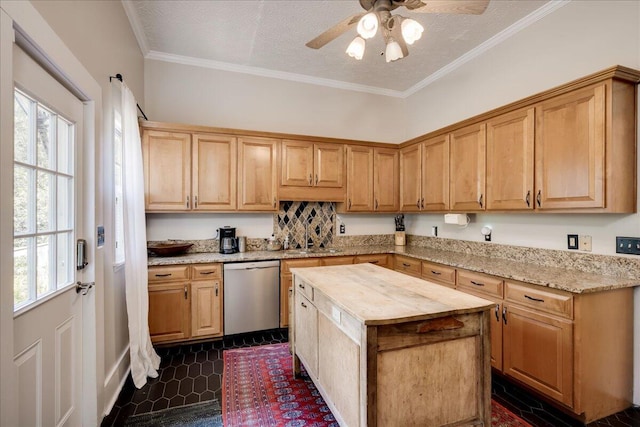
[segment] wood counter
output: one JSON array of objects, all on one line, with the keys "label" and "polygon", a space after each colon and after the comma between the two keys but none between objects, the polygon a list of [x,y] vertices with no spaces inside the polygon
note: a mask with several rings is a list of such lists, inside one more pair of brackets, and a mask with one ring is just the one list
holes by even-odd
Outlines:
[{"label": "wood counter", "polygon": [[291,269],[294,283],[291,340],[295,373],[299,374],[301,361],[341,426],[424,426],[491,425],[490,394],[490,314],[491,302],[432,283],[369,264]]}]

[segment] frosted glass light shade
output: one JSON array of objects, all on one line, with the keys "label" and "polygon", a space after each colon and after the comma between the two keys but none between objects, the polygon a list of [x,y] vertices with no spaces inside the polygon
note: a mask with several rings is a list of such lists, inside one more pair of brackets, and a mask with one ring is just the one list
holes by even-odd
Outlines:
[{"label": "frosted glass light shade", "polygon": [[377,16],[375,12],[371,12],[366,14],[362,17],[358,23],[357,27],[357,31],[360,36],[364,39],[368,39],[373,37],[376,33],[379,25]]},{"label": "frosted glass light shade", "polygon": [[412,19],[404,19],[401,24],[402,35],[404,39],[407,44],[412,45],[415,41],[420,39],[424,30],[421,24],[416,21]]},{"label": "frosted glass light shade", "polygon": [[356,36],[352,42],[351,42],[346,50],[346,52],[349,56],[354,58],[357,60],[362,60],[365,48],[365,40],[359,36]]},{"label": "frosted glass light shade", "polygon": [[404,57],[402,50],[399,45],[396,41],[392,40],[386,46],[385,56],[386,62],[391,62],[400,59]]}]

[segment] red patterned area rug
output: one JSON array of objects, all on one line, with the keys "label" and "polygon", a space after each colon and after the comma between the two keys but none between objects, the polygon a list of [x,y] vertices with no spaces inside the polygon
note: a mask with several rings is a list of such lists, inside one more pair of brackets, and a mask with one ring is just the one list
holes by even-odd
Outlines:
[{"label": "red patterned area rug", "polygon": [[[294,379],[292,375],[292,362],[287,343],[228,350],[224,351],[223,392],[222,400],[223,422],[225,427],[257,426],[262,427],[339,427],[337,422],[313,383],[304,372],[302,378]],[[492,427],[532,427],[521,419],[496,402],[492,400]]]}]

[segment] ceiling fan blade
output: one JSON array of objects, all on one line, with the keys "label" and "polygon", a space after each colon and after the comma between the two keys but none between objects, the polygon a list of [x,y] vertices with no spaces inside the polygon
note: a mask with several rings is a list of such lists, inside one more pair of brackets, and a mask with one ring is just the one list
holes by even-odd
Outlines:
[{"label": "ceiling fan blade", "polygon": [[359,21],[362,16],[364,16],[364,13],[360,13],[349,17],[340,22],[305,44],[308,48],[319,49],[328,43],[332,41],[341,35],[348,30]]},{"label": "ceiling fan blade", "polygon": [[489,3],[489,0],[416,0],[418,1],[407,0],[404,5],[413,12],[422,13],[437,13],[460,14],[473,14],[478,15],[483,13],[486,9]]}]

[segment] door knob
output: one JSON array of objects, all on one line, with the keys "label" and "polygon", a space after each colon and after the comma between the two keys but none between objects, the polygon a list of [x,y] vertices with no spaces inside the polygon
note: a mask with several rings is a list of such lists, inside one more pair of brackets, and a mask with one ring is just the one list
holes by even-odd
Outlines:
[{"label": "door knob", "polygon": [[89,291],[95,284],[95,282],[89,282],[83,283],[79,281],[76,284],[76,293],[81,293],[81,295],[86,295]]}]

